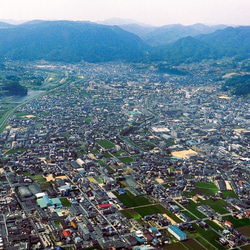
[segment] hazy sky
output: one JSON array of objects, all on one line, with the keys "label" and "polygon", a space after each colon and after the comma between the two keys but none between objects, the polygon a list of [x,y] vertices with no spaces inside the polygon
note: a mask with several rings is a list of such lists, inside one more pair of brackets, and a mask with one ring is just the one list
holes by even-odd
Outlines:
[{"label": "hazy sky", "polygon": [[37,19],[50,20],[79,20],[100,21],[114,17],[129,19],[133,19],[143,23],[160,26],[160,25],[180,23],[186,25],[197,23],[212,24],[223,24],[250,25],[250,0],[0,0],[0,19],[29,20]]}]

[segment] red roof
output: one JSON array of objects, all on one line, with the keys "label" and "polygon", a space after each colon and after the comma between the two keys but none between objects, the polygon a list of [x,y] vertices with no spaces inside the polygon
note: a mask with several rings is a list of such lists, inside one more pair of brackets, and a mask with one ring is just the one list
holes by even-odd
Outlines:
[{"label": "red roof", "polygon": [[107,203],[105,204],[99,204],[99,208],[108,208],[112,205],[108,203]]},{"label": "red roof", "polygon": [[227,220],[225,221],[225,225],[232,226],[233,224]]},{"label": "red roof", "polygon": [[62,232],[65,237],[71,236],[71,233],[68,231],[66,230]]}]

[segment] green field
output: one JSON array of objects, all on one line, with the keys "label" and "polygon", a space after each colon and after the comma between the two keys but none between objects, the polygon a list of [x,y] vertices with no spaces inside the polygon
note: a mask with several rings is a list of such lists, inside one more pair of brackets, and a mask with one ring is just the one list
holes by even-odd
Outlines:
[{"label": "green field", "polygon": [[133,194],[128,191],[125,192],[127,193],[123,195],[118,195],[120,194],[116,193],[115,194],[120,201],[129,208],[134,207],[146,205],[152,204],[144,197],[142,196],[134,196]]},{"label": "green field", "polygon": [[195,215],[200,218],[204,218],[207,217],[196,209],[196,207],[202,204],[199,203],[196,203],[191,200],[189,200],[190,202],[190,204],[184,206],[185,208]]},{"label": "green field", "polygon": [[194,229],[195,229],[198,234],[199,235],[208,241],[208,242],[203,241],[205,242],[201,243],[205,245],[203,246],[207,248],[205,249],[210,249],[214,248],[209,244],[212,244],[215,248],[220,249],[224,249],[224,247],[217,242],[216,243],[216,239],[220,238],[220,235],[216,233],[212,230],[208,229],[209,230],[204,230],[200,228],[200,227],[195,224],[192,224]]},{"label": "green field", "polygon": [[159,204],[155,205],[148,205],[141,207],[137,207],[137,208],[121,210],[121,211],[128,219],[132,219],[132,218],[136,219],[140,219],[147,215],[158,214],[158,213],[162,214],[166,214],[172,219],[178,223],[182,222],[181,221],[180,219],[173,214],[171,213],[162,206]]},{"label": "green field", "polygon": [[206,200],[203,201],[202,199],[200,202],[200,204],[209,205],[209,206],[220,214],[225,214],[230,212],[224,208],[227,204],[224,200],[219,199],[219,200],[214,201],[210,199]]},{"label": "green field", "polygon": [[115,145],[109,141],[107,140],[102,140],[98,141],[98,144],[104,148],[106,149],[110,149],[115,147]]},{"label": "green field", "polygon": [[107,165],[106,163],[101,160],[99,160],[97,161],[107,169],[109,173],[114,173],[114,170]]},{"label": "green field", "polygon": [[227,191],[222,191],[223,196],[226,198],[227,197],[238,198],[234,191],[229,191],[231,190]]},{"label": "green field", "polygon": [[18,149],[11,149],[5,152],[5,154],[10,155],[10,154],[14,154],[20,152],[24,152],[27,150],[24,148],[20,148]]},{"label": "green field", "polygon": [[224,215],[223,220],[227,220],[231,222],[234,226],[235,228],[240,227],[241,227],[245,226],[250,225],[250,219],[247,218],[243,219],[237,219],[232,216],[225,216]]},{"label": "green field", "polygon": [[35,182],[40,184],[40,188],[43,190],[47,189],[52,185],[48,182],[47,182],[45,178],[41,175],[34,175],[36,176],[31,176],[31,179]]},{"label": "green field", "polygon": [[208,196],[213,195],[218,192],[218,189],[214,183],[207,183],[197,182],[196,184],[195,182],[196,189],[196,193],[199,192],[203,194]]},{"label": "green field", "polygon": [[142,218],[147,215],[158,214],[158,213],[162,214],[166,214],[172,219],[178,223],[182,222],[181,220],[172,213],[169,212],[169,211],[159,204],[155,205],[152,205],[134,208],[132,209],[127,209],[120,211],[129,219],[133,219],[131,218],[138,219]]},{"label": "green field", "polygon": [[134,161],[132,158],[128,157],[120,157],[119,160],[125,164],[126,163],[130,163]]},{"label": "green field", "polygon": [[60,198],[60,200],[62,204],[64,207],[68,207],[72,205],[71,204],[70,201],[66,198]]},{"label": "green field", "polygon": [[221,226],[214,222],[209,220],[206,220],[206,223],[210,226],[217,231],[222,230],[224,229],[221,227]]}]

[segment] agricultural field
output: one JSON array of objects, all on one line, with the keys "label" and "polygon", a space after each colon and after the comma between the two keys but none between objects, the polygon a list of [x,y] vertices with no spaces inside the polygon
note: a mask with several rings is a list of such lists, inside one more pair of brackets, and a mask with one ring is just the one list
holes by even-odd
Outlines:
[{"label": "agricultural field", "polygon": [[237,219],[232,216],[225,216],[224,215],[223,220],[227,220],[231,222],[234,226],[236,228],[245,226],[250,225],[250,219],[247,218],[243,219]]},{"label": "agricultural field", "polygon": [[244,235],[248,237],[250,237],[250,225],[246,225],[246,226],[239,227],[236,229]]},{"label": "agricultural field", "polygon": [[43,190],[49,189],[48,188],[52,185],[48,182],[47,182],[45,178],[41,175],[34,175],[36,176],[31,176],[31,179],[35,182],[40,184],[40,188]]},{"label": "agricultural field", "polygon": [[110,149],[115,147],[115,145],[109,141],[107,140],[102,140],[98,141],[98,144],[104,148],[106,149]]},{"label": "agricultural field", "polygon": [[119,160],[124,163],[124,164],[133,162],[134,160],[132,158],[128,157],[120,157]]},{"label": "agricultural field", "polygon": [[117,193],[115,193],[115,194],[120,201],[128,208],[142,206],[151,204],[145,197],[141,196],[134,196],[131,192],[127,191],[126,190],[126,194],[120,195]]}]

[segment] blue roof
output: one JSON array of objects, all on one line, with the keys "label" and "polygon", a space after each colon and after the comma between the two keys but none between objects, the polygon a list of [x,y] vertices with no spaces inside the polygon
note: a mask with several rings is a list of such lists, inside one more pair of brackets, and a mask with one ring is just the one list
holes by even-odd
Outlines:
[{"label": "blue roof", "polygon": [[140,243],[144,243],[146,241],[144,239],[139,237],[135,237],[138,242]]},{"label": "blue roof", "polygon": [[50,204],[51,202],[48,196],[49,195],[44,195],[43,198],[46,203],[46,204]]},{"label": "blue roof", "polygon": [[182,231],[176,226],[174,225],[170,225],[169,228],[174,232],[181,237],[184,236],[182,237],[186,237],[186,234]]},{"label": "blue roof", "polygon": [[155,227],[150,227],[151,231],[154,232],[158,232],[157,228]]}]

